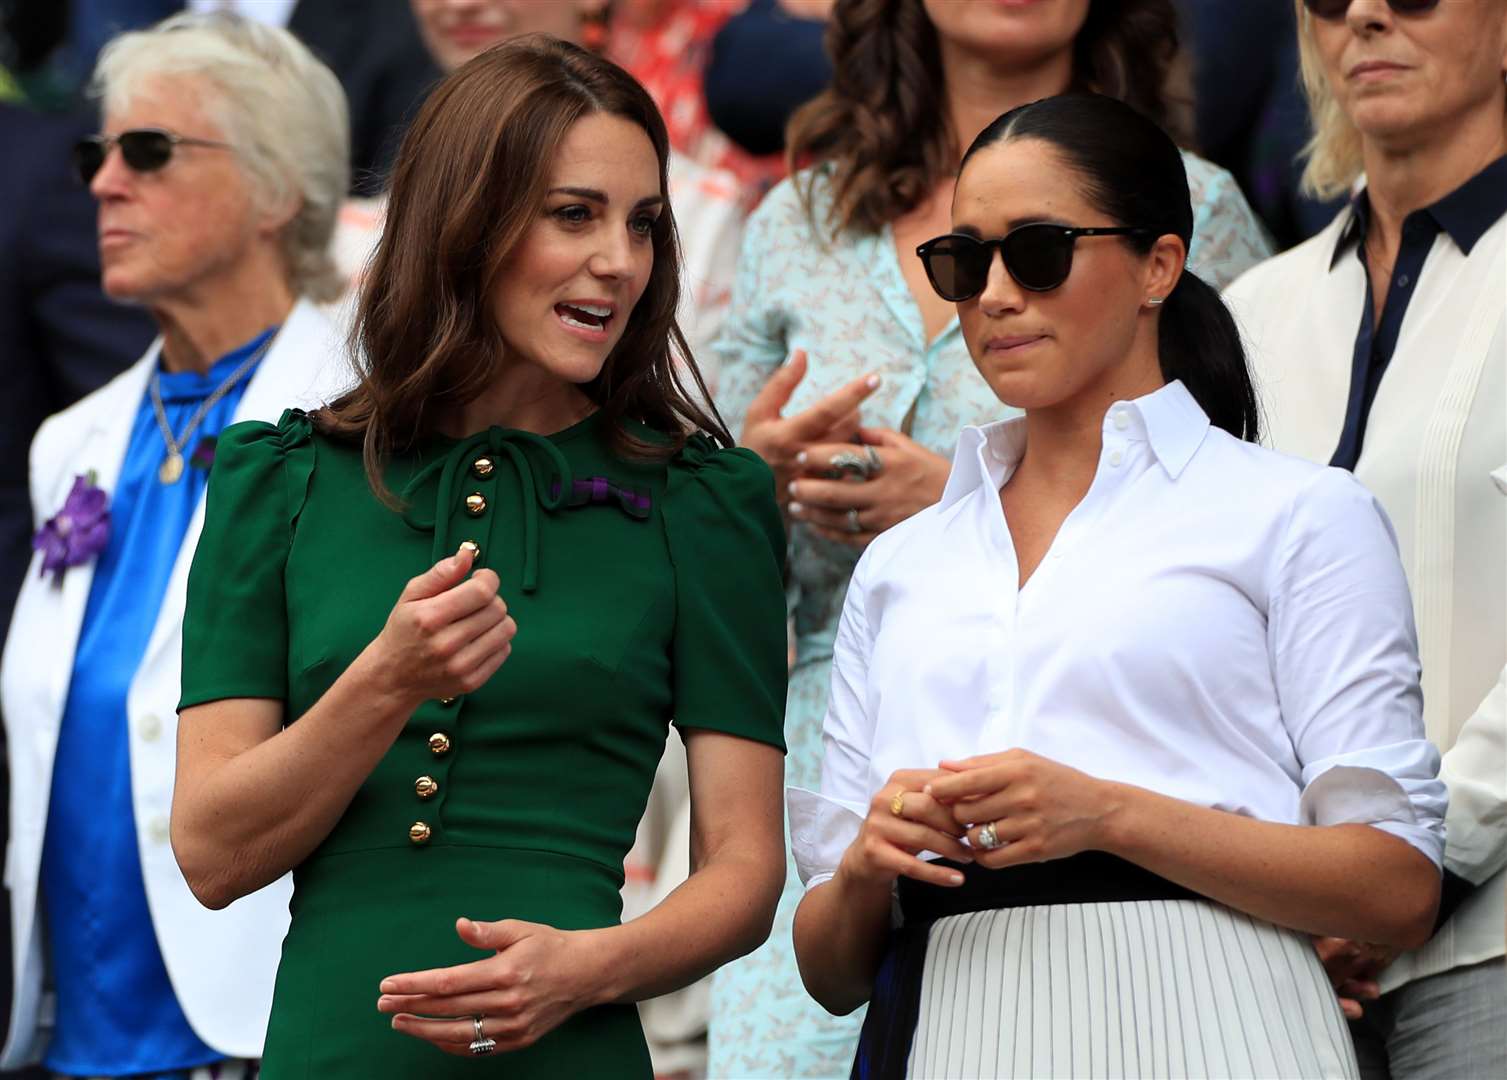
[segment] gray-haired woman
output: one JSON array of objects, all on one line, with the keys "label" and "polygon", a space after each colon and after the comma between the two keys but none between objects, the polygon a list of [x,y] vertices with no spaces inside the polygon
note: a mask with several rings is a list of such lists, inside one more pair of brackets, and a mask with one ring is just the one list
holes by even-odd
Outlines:
[{"label": "gray-haired woman", "polygon": [[[0,694],[11,754],[11,832],[7,868],[16,959],[9,1034],[0,1069],[39,1060],[54,1073],[75,1076],[238,1076],[261,1053],[280,941],[287,925],[287,883],[278,883],[217,913],[195,902],[175,863],[168,836],[186,574],[202,521],[202,497],[218,431],[237,419],[275,419],[287,405],[316,404],[332,389],[334,338],[312,301],[330,298],[339,285],[326,249],[348,178],[348,119],[335,76],[286,32],[227,16],[181,16],[113,41],[101,56],[94,86],[103,104],[103,132],[78,144],[75,163],[97,200],[104,290],[114,298],[145,306],[159,323],[161,337],[132,369],[42,426],[29,455],[38,555],[17,604],[0,671]],[[45,1020],[43,981],[57,990],[53,1022]]]}]

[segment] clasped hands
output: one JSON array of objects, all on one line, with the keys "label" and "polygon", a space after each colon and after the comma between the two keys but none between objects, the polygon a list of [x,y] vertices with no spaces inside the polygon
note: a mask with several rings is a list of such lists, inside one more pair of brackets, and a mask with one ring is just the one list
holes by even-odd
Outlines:
[{"label": "clasped hands", "polygon": [[[771,377],[749,406],[740,442],[760,455],[775,472],[778,499],[792,520],[805,523],[826,539],[863,549],[876,535],[939,500],[951,464],[898,431],[862,426],[859,406],[881,384],[877,375],[854,380],[789,418],[782,413],[808,369],[805,350],[795,350],[790,360]],[[861,481],[842,478],[835,459],[856,450],[872,464]]]},{"label": "clasped hands", "polygon": [[[1104,849],[1106,824],[1118,805],[1115,785],[1023,749],[1014,750],[939,763],[939,768],[898,770],[874,796],[858,836],[846,851],[839,872],[854,881],[889,886],[899,875],[941,886],[959,886],[964,878],[956,870],[919,858],[927,850],[959,863],[972,863],[991,869],[1067,857],[1083,851]],[[989,850],[980,843],[980,830],[991,823],[999,846]]]}]

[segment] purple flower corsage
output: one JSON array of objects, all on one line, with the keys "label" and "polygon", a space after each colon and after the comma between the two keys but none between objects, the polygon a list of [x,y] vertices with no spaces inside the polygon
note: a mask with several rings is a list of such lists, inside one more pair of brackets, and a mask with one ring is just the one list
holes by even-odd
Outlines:
[{"label": "purple flower corsage", "polygon": [[37,531],[32,542],[33,549],[43,552],[41,574],[54,573],[54,584],[60,584],[65,570],[83,564],[96,557],[107,545],[110,526],[108,495],[95,484],[95,473],[77,476],[62,508]]}]

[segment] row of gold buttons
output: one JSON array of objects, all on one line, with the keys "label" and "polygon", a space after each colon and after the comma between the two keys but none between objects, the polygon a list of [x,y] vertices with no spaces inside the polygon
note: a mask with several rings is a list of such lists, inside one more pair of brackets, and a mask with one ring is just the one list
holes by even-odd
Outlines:
[{"label": "row of gold buttons", "polygon": [[[438,793],[439,785],[433,776],[422,775],[415,782],[415,793],[420,800],[428,800]],[[428,747],[431,753],[437,757],[448,753],[451,748],[451,740],[445,732],[435,732],[428,738]],[[415,821],[409,831],[409,840],[416,845],[427,843],[431,839],[433,831],[431,826],[423,821]]]}]

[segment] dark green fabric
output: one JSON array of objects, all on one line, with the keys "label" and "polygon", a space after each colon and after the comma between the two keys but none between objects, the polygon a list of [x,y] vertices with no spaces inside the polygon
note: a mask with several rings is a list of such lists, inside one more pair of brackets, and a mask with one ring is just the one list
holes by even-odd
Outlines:
[{"label": "dark green fabric", "polygon": [[[374,1006],[382,976],[476,959],[454,933],[455,918],[521,918],[573,929],[617,923],[623,859],[634,838],[670,722],[782,745],[786,644],[781,569],[784,541],[769,469],[747,450],[719,450],[699,436],[669,463],[628,462],[614,456],[597,415],[547,439],[495,428],[464,440],[434,439],[388,468],[387,484],[407,497],[402,515],[380,504],[365,482],[359,448],[325,439],[301,413],[289,412],[277,426],[245,422],[220,436],[185,614],[182,708],[227,697],[280,697],[294,723],[380,631],[403,585],[466,539],[478,543],[519,626],[511,657],[483,689],[448,706],[432,700],[418,709],[321,847],[295,873],[292,927],[284,947],[263,1071],[264,1078],[649,1075],[647,1056],[632,1007],[590,1010],[525,1052],[499,1057],[495,1066],[451,1058],[410,1037],[394,1034]],[[615,499],[567,506],[572,480],[596,477],[651,499],[647,518],[634,517]],[[428,845],[412,845],[407,830],[420,819],[434,830]],[[438,795],[420,801],[413,782],[423,774],[438,780]],[[448,734],[453,750],[436,757],[427,746],[435,731]],[[481,516],[468,515],[463,500],[477,492],[488,502]],[[471,466],[483,455],[495,464],[484,479]]]}]

